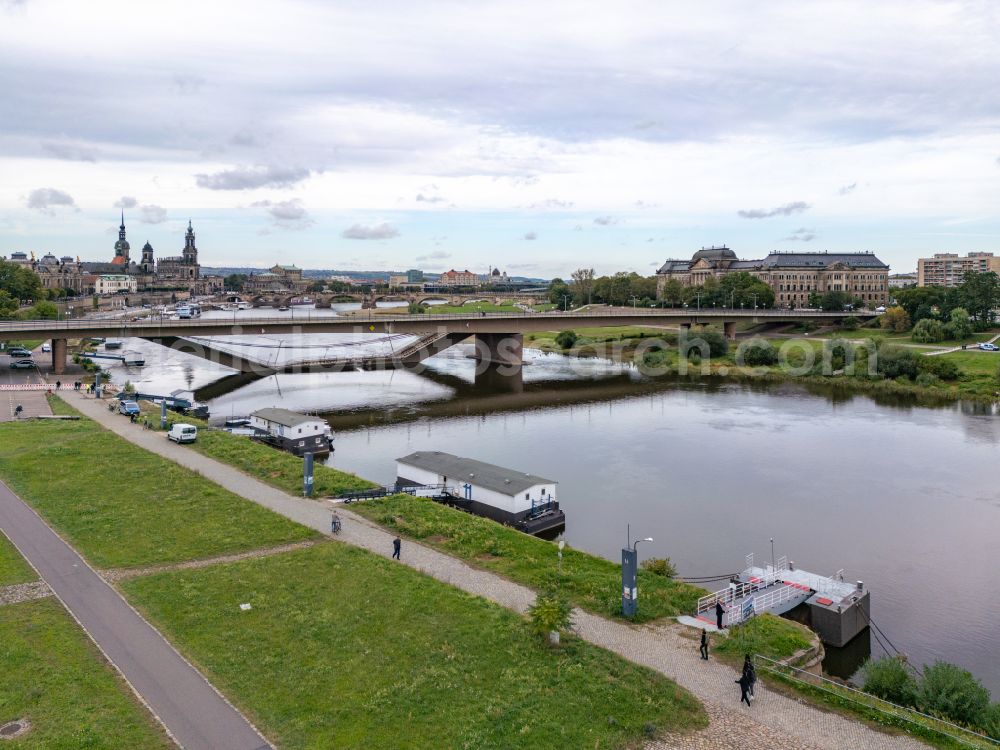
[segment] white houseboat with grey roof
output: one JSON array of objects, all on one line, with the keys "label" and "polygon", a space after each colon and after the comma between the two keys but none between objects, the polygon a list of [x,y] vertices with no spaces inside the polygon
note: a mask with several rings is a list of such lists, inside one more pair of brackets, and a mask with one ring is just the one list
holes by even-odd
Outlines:
[{"label": "white houseboat with grey roof", "polygon": [[401,490],[421,488],[430,488],[434,490],[431,495],[435,499],[533,534],[551,533],[565,528],[565,516],[557,501],[557,481],[476,460],[438,451],[421,451],[397,459],[397,476],[396,487]]},{"label": "white houseboat with grey roof", "polygon": [[268,444],[300,456],[306,453],[312,453],[317,455],[328,454],[331,450],[333,438],[328,422],[318,417],[280,408],[264,408],[252,413],[250,417],[250,426],[253,430],[252,439]]}]

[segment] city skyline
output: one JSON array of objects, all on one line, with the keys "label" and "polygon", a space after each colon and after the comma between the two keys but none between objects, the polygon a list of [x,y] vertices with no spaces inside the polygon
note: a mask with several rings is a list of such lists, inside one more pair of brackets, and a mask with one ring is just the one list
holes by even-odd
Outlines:
[{"label": "city skyline", "polygon": [[551,277],[581,266],[653,274],[666,258],[685,258],[702,246],[726,244],[744,258],[774,251],[875,251],[897,272],[915,271],[917,258],[939,252],[1000,251],[1000,100],[992,83],[1000,70],[996,10],[982,3],[840,3],[803,8],[786,3],[751,10],[732,3],[684,12],[641,2],[622,8],[504,4],[346,8],[322,4],[264,5],[250,18],[234,4],[186,5],[140,14],[124,3],[93,6],[33,0],[0,4],[5,117],[0,136],[0,256],[17,250],[101,259],[109,254],[123,208],[134,245],[149,241],[160,255],[174,255],[189,218],[197,225],[206,265],[267,267],[277,262],[344,270],[502,268],[512,275]]}]

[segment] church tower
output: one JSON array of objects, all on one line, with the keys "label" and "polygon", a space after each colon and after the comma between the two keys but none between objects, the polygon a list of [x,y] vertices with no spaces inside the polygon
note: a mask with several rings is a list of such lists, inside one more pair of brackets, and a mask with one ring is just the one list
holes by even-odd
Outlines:
[{"label": "church tower", "polygon": [[124,216],[122,211],[121,223],[119,230],[119,237],[114,246],[115,252],[115,259],[124,258],[120,261],[116,260],[116,263],[128,266],[130,259],[129,254],[130,250],[130,246],[126,238],[126,231],[124,223]]},{"label": "church tower", "polygon": [[142,257],[140,267],[141,274],[151,275],[155,272],[154,252],[152,247],[148,241],[147,241],[142,249]]},{"label": "church tower", "polygon": [[197,248],[195,244],[195,235],[190,221],[185,236],[185,245],[183,251],[183,260],[185,264],[197,265]]}]

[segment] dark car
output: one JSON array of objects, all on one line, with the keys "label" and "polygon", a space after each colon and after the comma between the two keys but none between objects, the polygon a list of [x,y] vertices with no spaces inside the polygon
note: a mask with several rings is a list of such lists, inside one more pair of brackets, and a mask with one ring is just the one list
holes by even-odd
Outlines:
[{"label": "dark car", "polygon": [[11,357],[32,357],[32,352],[22,347],[13,347],[7,350],[7,354]]},{"label": "dark car", "polygon": [[35,362],[31,359],[21,359],[13,361],[9,365],[11,369],[31,369],[35,368]]}]

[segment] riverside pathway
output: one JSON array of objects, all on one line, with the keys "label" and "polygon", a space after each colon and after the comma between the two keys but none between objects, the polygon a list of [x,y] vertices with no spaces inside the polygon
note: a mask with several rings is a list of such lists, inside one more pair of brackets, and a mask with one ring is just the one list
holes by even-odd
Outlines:
[{"label": "riverside pathway", "polygon": [[[915,750],[928,747],[912,737],[882,733],[863,724],[810,706],[759,685],[752,709],[740,704],[735,670],[713,660],[706,663],[698,658],[696,643],[677,634],[676,626],[655,625],[639,626],[613,621],[577,609],[573,611],[574,630],[579,637],[670,677],[704,703],[711,720],[709,728],[693,735],[666,739],[648,746],[648,750],[674,750],[764,747],[779,750]],[[232,467],[167,440],[164,433],[150,431],[108,411],[104,403],[77,393],[62,393],[68,403],[107,428],[135,444],[189,468],[230,491],[311,528],[328,534],[332,507],[328,502],[295,497],[268,485]],[[535,598],[535,591],[487,571],[476,569],[457,559],[413,541],[403,541],[401,562],[437,579],[524,614]],[[387,557],[391,556],[393,534],[338,505],[344,526],[337,539]]]},{"label": "riverside pathway", "polygon": [[261,750],[272,747],[235,708],[102,578],[25,503],[0,481],[0,527],[159,721],[176,743],[187,750]]}]

